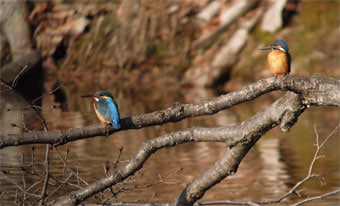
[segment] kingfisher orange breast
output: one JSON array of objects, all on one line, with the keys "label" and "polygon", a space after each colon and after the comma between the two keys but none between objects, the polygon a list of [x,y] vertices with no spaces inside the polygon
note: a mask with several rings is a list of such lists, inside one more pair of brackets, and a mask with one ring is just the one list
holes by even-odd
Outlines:
[{"label": "kingfisher orange breast", "polygon": [[279,50],[274,50],[270,52],[268,56],[268,62],[271,70],[274,74],[275,76],[280,75],[284,76],[285,75],[289,73],[289,62],[287,55],[283,52]]}]

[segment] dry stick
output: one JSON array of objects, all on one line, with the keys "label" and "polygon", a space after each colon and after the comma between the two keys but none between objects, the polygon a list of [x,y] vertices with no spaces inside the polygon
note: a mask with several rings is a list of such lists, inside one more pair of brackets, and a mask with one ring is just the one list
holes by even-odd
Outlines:
[{"label": "dry stick", "polygon": [[[76,165],[76,176],[79,177],[79,165],[77,160]],[[77,184],[80,185],[79,178],[77,178]]]},{"label": "dry stick", "polygon": [[35,166],[35,154],[34,156],[35,146],[33,145],[31,145],[31,162],[32,172],[38,174],[39,174]]},{"label": "dry stick", "polygon": [[18,196],[18,190],[17,188],[14,200],[14,204],[17,205],[18,203],[17,204]]},{"label": "dry stick", "polygon": [[25,122],[24,121],[25,116],[23,112],[21,114],[21,120],[23,127],[22,129],[26,132],[30,132],[30,131],[26,126]]},{"label": "dry stick", "polygon": [[116,169],[120,160],[122,154],[123,148],[123,147],[122,145],[119,149],[119,153],[117,158],[113,164],[113,169]]},{"label": "dry stick", "polygon": [[45,175],[44,182],[41,194],[39,205],[44,205],[45,199],[47,195],[47,193],[46,195],[49,179],[49,151],[50,145],[47,144],[46,146],[45,159]]},{"label": "dry stick", "polygon": [[[116,159],[113,164],[113,170],[117,169],[118,165],[119,162],[121,157],[122,153],[124,147],[122,145],[119,149],[118,157]],[[119,192],[115,191],[117,192],[113,191],[113,187],[110,187],[109,189],[112,194],[113,195],[111,195],[102,201],[102,204],[104,204],[111,199],[116,196]]]},{"label": "dry stick", "polygon": [[33,104],[37,101],[47,96],[52,94],[58,90],[66,85],[66,83],[61,83],[59,86],[47,93],[36,98],[37,99],[32,100],[31,104]]},{"label": "dry stick", "polygon": [[33,184],[29,187],[28,186],[27,191],[29,191],[37,185],[41,183],[42,181],[43,180],[39,180]]},{"label": "dry stick", "polygon": [[14,88],[15,88],[21,75],[23,74],[23,72],[29,68],[30,63],[29,63],[27,64],[26,64],[16,76],[12,82],[12,85],[10,85]]},{"label": "dry stick", "polygon": [[[25,179],[24,170],[21,170],[22,178],[24,192],[23,195],[24,193],[23,198],[23,202],[25,201],[26,197],[26,183]],[[21,157],[20,165],[23,169],[24,167],[24,155],[22,152]]]},{"label": "dry stick", "polygon": [[326,137],[324,141],[320,144],[319,139],[319,135],[317,131],[316,125],[314,126],[314,130],[316,137],[316,151],[313,158],[308,171],[308,175],[311,175],[312,173],[313,168],[315,164],[315,161],[321,157],[319,156],[318,155],[320,150],[325,144],[335,133],[338,129],[339,129],[340,125],[336,125],[338,126]]}]

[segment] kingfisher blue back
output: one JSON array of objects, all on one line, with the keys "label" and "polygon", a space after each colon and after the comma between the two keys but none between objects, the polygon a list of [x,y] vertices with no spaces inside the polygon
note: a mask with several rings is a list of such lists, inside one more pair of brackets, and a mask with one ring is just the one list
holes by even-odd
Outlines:
[{"label": "kingfisher blue back", "polygon": [[85,95],[81,97],[89,97],[93,98],[93,106],[97,116],[101,122],[102,123],[108,123],[112,125],[115,129],[120,129],[120,116],[118,106],[116,102],[114,100],[112,95],[109,91],[103,90],[95,93],[97,94],[93,95]]}]

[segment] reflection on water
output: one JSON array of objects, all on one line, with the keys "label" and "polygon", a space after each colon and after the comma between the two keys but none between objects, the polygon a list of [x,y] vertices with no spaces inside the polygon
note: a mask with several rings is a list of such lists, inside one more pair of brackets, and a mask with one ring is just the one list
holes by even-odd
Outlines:
[{"label": "reflection on water", "polygon": [[[335,108],[310,108],[300,117],[298,122],[288,134],[276,128],[264,136],[249,153],[241,164],[236,174],[224,180],[205,194],[203,201],[212,200],[263,200],[277,198],[290,189],[292,185],[306,176],[314,150],[315,135],[313,127],[316,122],[320,138],[326,137],[339,122],[339,117]],[[109,160],[111,168],[118,155],[119,148],[123,147],[120,165],[124,164],[138,149],[144,140],[156,137],[166,133],[188,128],[201,126],[212,127],[236,124],[246,119],[271,103],[277,96],[262,97],[252,102],[242,104],[212,116],[192,118],[179,122],[135,130],[123,131],[116,133],[109,137],[97,137],[70,143],[57,148],[64,157],[68,149],[67,162],[74,171],[78,171],[80,176],[90,183],[104,175],[104,163]],[[138,173],[125,184],[119,185],[123,187],[133,187],[137,185],[143,187],[122,193],[116,197],[117,201],[138,202],[171,202],[189,182],[206,170],[224,154],[225,145],[218,143],[186,143],[175,147],[163,149],[155,153]],[[130,99],[124,98],[122,94],[116,93],[116,99],[119,105],[122,117],[149,112],[168,107],[174,102],[197,102],[213,98],[214,94],[207,90],[200,91],[185,89],[186,96],[178,92],[173,95],[162,94],[162,98],[149,96],[143,97],[134,96]],[[70,127],[78,127],[99,122],[94,113],[90,102],[79,97],[89,91],[80,91],[69,96],[70,111],[63,111],[59,109],[43,112],[51,129],[62,129]],[[326,178],[326,185],[320,186],[320,181],[312,181],[306,184],[301,194],[317,195],[339,187],[340,176],[339,161],[339,138],[334,136],[322,151],[326,158],[320,159],[317,165],[316,172]],[[5,148],[1,150],[1,165],[20,165],[21,154],[24,154],[24,164],[31,164],[31,146]],[[13,203],[17,189],[11,183],[1,178],[1,202]],[[63,178],[64,167],[56,151],[51,151],[51,175]],[[10,170],[7,176],[22,184],[22,174],[20,169],[1,168]],[[340,197],[339,195],[324,200],[313,202],[313,205],[338,205]],[[42,162],[44,157],[44,145],[37,145],[34,151],[35,157],[35,162]],[[25,176],[26,184],[29,185],[40,180],[36,177]],[[62,195],[77,188],[70,186],[66,186],[63,191],[59,191],[55,195]],[[51,105],[53,101],[53,97],[44,99],[44,106]],[[44,167],[37,165],[36,169],[41,172]],[[155,184],[155,186],[144,188],[146,184]],[[79,180],[74,178],[70,181],[76,184]],[[142,107],[143,102],[147,102],[147,106]],[[294,196],[287,201],[294,201]],[[156,184],[162,179],[164,183]],[[92,199],[88,201],[99,201]]]}]

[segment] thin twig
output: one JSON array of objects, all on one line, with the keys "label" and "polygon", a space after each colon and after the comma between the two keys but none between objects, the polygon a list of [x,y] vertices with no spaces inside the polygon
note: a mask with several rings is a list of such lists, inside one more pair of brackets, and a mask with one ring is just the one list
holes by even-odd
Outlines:
[{"label": "thin twig", "polygon": [[12,82],[12,85],[10,85],[14,88],[16,88],[19,78],[20,78],[24,71],[28,69],[30,65],[30,63],[27,63],[20,71],[16,76]]},{"label": "thin twig", "polygon": [[[67,168],[71,173],[73,175],[77,178],[78,182],[80,179],[84,184],[88,185],[88,184],[84,179],[79,176],[78,170],[77,168],[77,172],[75,172],[70,168],[66,162],[67,155],[65,155],[65,160],[60,153],[57,148],[53,147],[55,148],[53,148],[55,152],[56,152],[60,159],[63,163],[65,168]],[[78,184],[79,186],[79,181]],[[68,155],[68,152],[67,153]]]},{"label": "thin twig", "polygon": [[43,95],[42,95],[31,101],[31,104],[35,104],[35,102],[47,96],[52,94],[58,90],[66,85],[66,83],[61,83],[60,85],[49,92]]},{"label": "thin twig", "polygon": [[[23,193],[23,202],[25,201],[26,197],[26,184],[24,170],[21,170],[22,178],[24,192]],[[23,168],[24,162],[24,155],[22,152],[21,157],[21,159],[20,163]]]},{"label": "thin twig", "polygon": [[[78,179],[79,175],[79,164],[77,160],[76,165],[76,174],[77,180],[77,184],[80,185],[79,178]],[[86,182],[86,184],[87,184],[87,183]]]},{"label": "thin twig", "polygon": [[42,180],[39,180],[33,184],[29,187],[28,186],[27,191],[29,191],[34,188],[34,187],[42,182]]},{"label": "thin twig", "polygon": [[3,172],[0,172],[0,175],[4,177],[6,180],[10,182],[17,187],[20,191],[25,192],[27,192],[25,193],[35,197],[40,197],[39,195],[31,193],[28,192],[15,182],[11,179],[6,176]]},{"label": "thin twig", "polygon": [[69,180],[71,179],[72,175],[70,175],[61,183],[60,183],[58,187],[48,195],[45,199],[46,200],[52,196],[64,186],[69,184]]},{"label": "thin twig", "polygon": [[304,200],[291,205],[289,206],[297,206],[302,205],[306,203],[311,201],[323,199],[323,198],[335,195],[339,193],[340,193],[340,189],[339,189],[332,191],[324,194],[312,197],[307,198]]},{"label": "thin twig", "polygon": [[47,195],[47,193],[46,195],[49,179],[49,151],[50,145],[47,144],[46,146],[45,159],[45,175],[44,182],[41,194],[39,205],[44,205],[45,199]]},{"label": "thin twig", "polygon": [[37,173],[38,174],[37,170],[35,166],[35,154],[34,156],[35,147],[33,144],[31,147],[31,163],[32,171],[33,173]]},{"label": "thin twig", "polygon": [[117,169],[118,163],[120,162],[121,154],[122,156],[123,147],[122,145],[119,149],[119,153],[117,158],[113,164],[113,170]]}]

